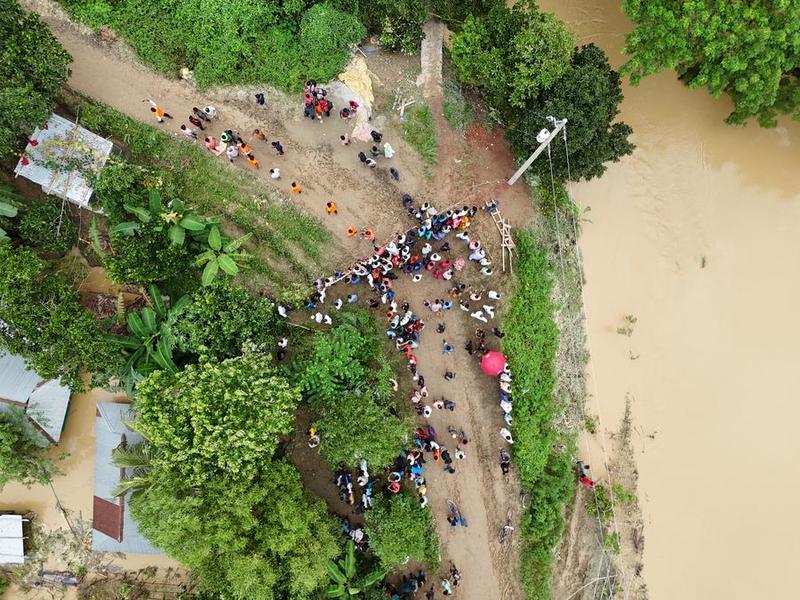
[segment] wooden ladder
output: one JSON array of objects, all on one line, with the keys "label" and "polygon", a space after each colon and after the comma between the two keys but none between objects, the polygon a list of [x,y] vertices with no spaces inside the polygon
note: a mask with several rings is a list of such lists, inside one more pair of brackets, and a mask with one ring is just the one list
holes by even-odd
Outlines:
[{"label": "wooden ladder", "polygon": [[[513,273],[513,254],[515,250],[515,246],[511,232],[511,227],[509,222],[503,218],[498,208],[489,213],[501,236],[502,271],[506,273],[506,264],[508,266],[509,273]],[[493,201],[486,200],[484,204],[487,207],[491,206]]]}]

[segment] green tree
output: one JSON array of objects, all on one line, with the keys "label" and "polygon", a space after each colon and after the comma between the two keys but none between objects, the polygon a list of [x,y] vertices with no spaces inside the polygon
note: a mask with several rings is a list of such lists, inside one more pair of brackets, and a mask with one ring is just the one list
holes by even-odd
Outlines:
[{"label": "green tree", "polygon": [[32,205],[26,208],[19,224],[19,235],[27,243],[46,254],[59,256],[63,256],[77,243],[78,235],[77,228],[70,218],[69,212],[60,199],[49,198],[45,203]]},{"label": "green tree", "polygon": [[199,577],[204,588],[211,592],[222,593],[235,600],[271,600],[283,598],[300,600],[315,597],[314,592],[327,582],[326,562],[338,554],[333,525],[321,500],[309,498],[304,494],[298,472],[289,464],[279,461],[260,463],[256,480],[235,482],[223,476],[209,479],[198,487],[192,486],[179,475],[163,470],[148,492],[134,496],[130,501],[132,513],[142,533],[156,545],[188,567]]},{"label": "green tree", "polygon": [[551,14],[539,12],[534,2],[527,0],[516,4],[511,10],[501,4],[495,5],[485,17],[468,16],[462,30],[453,36],[451,55],[461,80],[482,90],[490,104],[507,117],[522,109],[526,110],[542,90],[553,85],[569,68],[575,40],[564,23]]},{"label": "green tree", "polygon": [[726,122],[740,124],[755,116],[763,126],[775,126],[777,113],[785,113],[800,121],[800,4],[795,0],[776,0],[772,2],[755,2],[748,0],[694,0],[683,2],[667,0],[623,0],[623,8],[636,26],[626,39],[625,51],[631,58],[622,69],[635,85],[645,76],[667,69],[675,69],[683,81],[691,87],[706,87],[714,97],[728,93],[736,106]]},{"label": "green tree", "polygon": [[276,317],[273,303],[267,299],[253,296],[246,289],[232,285],[224,280],[219,280],[210,285],[199,289],[190,296],[190,302],[184,311],[175,328],[178,345],[182,351],[198,355],[204,353],[222,359],[241,355],[243,345],[250,343],[265,349],[271,349],[274,345],[276,336],[283,331],[283,322]]},{"label": "green tree", "polygon": [[351,45],[359,43],[366,36],[366,31],[356,15],[337,10],[330,2],[324,2],[310,7],[303,16],[300,26],[299,42],[302,49],[302,57],[307,66],[306,73],[309,78],[322,81],[331,73],[335,73],[345,65]]},{"label": "green tree", "polygon": [[405,563],[407,559],[426,563],[434,572],[440,562],[438,540],[430,510],[420,507],[414,496],[406,492],[400,494],[376,498],[373,508],[365,514],[366,530],[370,539],[370,544],[382,567],[389,570]]},{"label": "green tree", "polygon": [[[544,127],[552,127],[547,120],[548,115],[568,119],[567,130],[569,161],[568,165],[564,144],[559,136],[551,145],[554,178],[558,181],[572,180],[589,179],[602,175],[606,169],[606,163],[618,161],[620,157],[630,154],[635,147],[627,140],[633,129],[623,122],[615,122],[623,96],[618,73],[612,70],[604,52],[592,43],[580,48],[572,57],[569,68],[556,83],[542,92],[507,130],[507,137],[520,157],[525,159],[538,146],[536,135]],[[543,157],[532,164],[531,172],[539,175],[544,182],[549,182],[550,169],[547,157]]]},{"label": "green tree", "polygon": [[209,229],[206,242],[205,250],[196,257],[196,266],[204,266],[202,274],[202,282],[204,286],[210,285],[215,279],[219,271],[231,276],[238,274],[239,268],[237,261],[247,258],[248,254],[244,251],[238,252],[239,248],[251,237],[251,232],[235,240],[231,240],[221,235],[219,225],[212,225]]},{"label": "green tree", "polygon": [[336,562],[329,560],[326,565],[331,582],[326,593],[327,598],[336,598],[348,596],[356,596],[373,586],[385,576],[385,571],[376,569],[363,576],[358,575],[354,540],[347,540],[344,557]]},{"label": "green tree", "polygon": [[44,123],[50,115],[57,94],[70,73],[68,66],[72,59],[52,34],[47,26],[36,13],[27,13],[16,0],[0,0],[0,79],[3,83],[0,87],[0,158],[6,158],[19,148],[21,138],[31,133],[35,127]]},{"label": "green tree", "polygon": [[363,458],[372,466],[383,466],[389,464],[408,443],[412,429],[412,421],[399,418],[377,404],[368,397],[362,397],[351,394],[344,394],[322,411],[316,425],[322,437],[320,451],[330,465],[357,465]]},{"label": "green tree", "polygon": [[0,185],[0,244],[10,240],[8,233],[4,227],[15,228],[15,224],[10,220],[17,216],[19,203],[24,198],[17,194],[8,186]]},{"label": "green tree", "polygon": [[156,371],[138,385],[136,391],[136,429],[159,450],[154,460],[157,467],[181,473],[189,485],[200,485],[209,480],[223,475],[232,480],[250,480],[258,474],[262,464],[268,462],[277,446],[278,436],[290,432],[294,419],[293,412],[300,399],[299,393],[270,365],[270,355],[246,348],[244,354],[221,362],[214,358],[201,356],[199,364],[187,366],[184,370],[175,374],[164,371]]},{"label": "green tree", "polygon": [[51,460],[44,454],[48,446],[44,439],[36,433],[24,412],[19,407],[12,407],[8,410],[0,411],[0,492],[7,482],[18,481],[27,486],[35,484],[45,484],[51,481],[53,476],[57,471]]},{"label": "green tree", "polygon": [[107,383],[110,376],[119,370],[120,357],[104,336],[94,317],[80,306],[77,292],[59,275],[48,271],[46,264],[30,250],[22,247],[14,249],[10,244],[0,244],[0,320],[4,325],[0,330],[0,347],[23,356],[40,376],[47,379],[60,377],[65,384],[76,390],[84,389],[80,374],[85,371],[93,374],[93,384],[100,385]]}]

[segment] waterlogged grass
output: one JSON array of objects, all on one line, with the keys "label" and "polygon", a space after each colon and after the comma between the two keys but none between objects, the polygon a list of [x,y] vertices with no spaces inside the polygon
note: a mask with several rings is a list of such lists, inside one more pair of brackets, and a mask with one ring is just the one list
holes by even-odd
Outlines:
[{"label": "waterlogged grass", "polygon": [[574,439],[554,429],[552,423],[557,411],[554,393],[556,382],[556,353],[558,345],[558,329],[553,319],[554,307],[551,298],[553,275],[545,252],[537,247],[536,241],[530,232],[518,231],[516,238],[518,257],[515,267],[517,286],[504,322],[506,334],[503,346],[514,374],[514,457],[519,469],[523,487],[530,498],[530,505],[522,519],[521,574],[528,600],[548,600],[550,596],[550,582],[554,558],[553,551],[560,538],[564,524],[564,511],[574,492],[574,478],[571,468]]},{"label": "waterlogged grass", "polygon": [[130,154],[129,160],[154,172],[164,188],[172,191],[202,214],[222,216],[241,233],[254,233],[246,248],[253,256],[251,271],[260,274],[272,283],[278,284],[294,280],[308,281],[318,272],[329,268],[329,255],[321,249],[334,243],[331,234],[318,220],[305,214],[293,205],[276,200],[270,191],[248,173],[233,169],[201,148],[188,144],[93,100],[69,94],[63,100],[74,110],[80,110],[81,124],[91,130],[123,142]]},{"label": "waterlogged grass", "polygon": [[430,108],[424,106],[411,106],[405,113],[406,119],[403,123],[403,138],[413,147],[417,150],[425,162],[429,164],[435,164],[438,156],[438,145],[436,128]]}]

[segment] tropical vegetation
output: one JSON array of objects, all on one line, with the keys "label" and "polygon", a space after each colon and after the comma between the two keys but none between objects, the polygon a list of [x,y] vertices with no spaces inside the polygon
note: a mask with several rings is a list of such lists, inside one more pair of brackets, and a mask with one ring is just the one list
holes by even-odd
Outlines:
[{"label": "tropical vegetation", "polygon": [[622,0],[623,8],[635,26],[626,39],[625,51],[631,58],[622,70],[637,85],[643,77],[665,70],[675,70],[682,81],[692,88],[706,87],[715,98],[726,93],[734,103],[734,108],[726,121],[732,124],[742,124],[755,117],[762,126],[775,126],[779,115],[784,114],[800,121],[800,5],[794,0],[778,0],[771,2],[755,2],[744,0],[694,0],[690,2],[673,2],[669,0]]},{"label": "tropical vegetation", "polygon": [[33,428],[23,410],[18,407],[11,407],[0,412],[0,492],[8,482],[17,481],[29,486],[35,484],[45,484],[51,481],[52,477],[58,472],[52,461],[48,458],[45,452],[49,445],[43,437]]}]

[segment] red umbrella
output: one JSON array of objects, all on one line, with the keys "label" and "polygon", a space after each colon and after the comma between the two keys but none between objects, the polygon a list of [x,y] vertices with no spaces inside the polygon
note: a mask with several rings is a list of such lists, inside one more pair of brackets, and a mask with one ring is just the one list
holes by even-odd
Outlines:
[{"label": "red umbrella", "polygon": [[506,364],[506,359],[504,355],[497,351],[492,350],[487,352],[482,356],[481,367],[485,374],[493,377],[499,375],[503,370]]}]

